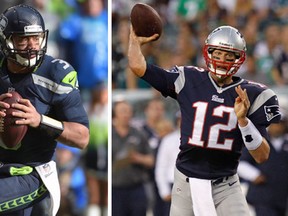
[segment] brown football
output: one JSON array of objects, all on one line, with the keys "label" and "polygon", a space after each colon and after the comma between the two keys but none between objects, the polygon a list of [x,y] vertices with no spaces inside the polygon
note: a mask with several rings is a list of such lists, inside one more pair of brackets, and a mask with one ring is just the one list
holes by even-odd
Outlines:
[{"label": "brown football", "polygon": [[[28,127],[27,125],[16,125],[15,122],[19,118],[12,116],[12,112],[23,112],[19,110],[11,107],[10,108],[6,110],[6,116],[3,118],[1,118],[1,129],[0,136],[2,140],[6,147],[11,148],[15,147],[17,144],[21,142],[27,131]],[[3,101],[11,105],[13,103],[17,103],[18,99],[22,98],[20,94],[15,91],[13,91],[9,93],[13,94],[12,95],[12,97],[6,98]]]},{"label": "brown football", "polygon": [[159,34],[159,36],[156,40],[161,36],[163,26],[161,18],[155,9],[153,8],[149,5],[142,3],[138,3],[133,6],[133,7],[130,14],[130,20],[133,27],[134,31],[137,36],[149,37],[155,34]]}]

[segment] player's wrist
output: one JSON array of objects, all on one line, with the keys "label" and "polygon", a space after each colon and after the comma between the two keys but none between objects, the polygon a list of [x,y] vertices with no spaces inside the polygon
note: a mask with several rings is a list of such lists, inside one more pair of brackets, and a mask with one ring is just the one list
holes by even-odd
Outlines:
[{"label": "player's wrist", "polygon": [[247,118],[246,118],[248,123],[243,127],[242,126],[238,124],[239,128],[241,132],[243,141],[246,147],[249,151],[252,150],[256,150],[261,144],[263,140],[263,138],[259,131],[258,130],[252,122]]},{"label": "player's wrist", "polygon": [[41,131],[43,131],[49,136],[54,139],[56,139],[61,135],[64,130],[64,126],[63,122],[57,120],[50,117],[46,116],[42,114],[41,116],[40,123],[38,127]]},{"label": "player's wrist", "polygon": [[238,125],[242,127],[245,127],[248,123],[249,122],[247,117],[242,117],[244,118],[238,118]]}]

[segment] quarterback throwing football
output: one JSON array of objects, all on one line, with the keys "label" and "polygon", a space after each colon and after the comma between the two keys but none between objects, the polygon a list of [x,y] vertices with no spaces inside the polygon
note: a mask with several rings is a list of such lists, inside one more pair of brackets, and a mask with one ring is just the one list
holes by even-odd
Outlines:
[{"label": "quarterback throwing football", "polygon": [[242,147],[247,148],[257,163],[262,163],[268,159],[270,150],[266,128],[269,124],[280,121],[280,115],[277,97],[273,91],[261,84],[246,80],[234,75],[245,60],[246,48],[245,40],[238,30],[230,26],[221,26],[212,31],[206,40],[203,52],[207,68],[201,68],[193,66],[176,66],[170,70],[165,70],[157,66],[147,63],[141,51],[141,45],[153,41],[158,35],[156,34],[150,37],[137,37],[131,26],[128,56],[130,69],[137,75],[149,83],[164,96],[170,96],[179,102],[182,117],[180,152],[177,156],[174,183],[172,193],[172,200],[170,216],[228,216],[249,215],[248,205],[240,187],[237,169]]}]

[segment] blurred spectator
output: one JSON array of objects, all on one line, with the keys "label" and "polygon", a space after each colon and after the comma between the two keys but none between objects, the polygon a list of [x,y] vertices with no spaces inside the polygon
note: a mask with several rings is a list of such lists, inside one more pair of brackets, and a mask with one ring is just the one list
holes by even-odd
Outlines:
[{"label": "blurred spectator", "polygon": [[47,4],[48,10],[56,14],[61,18],[59,19],[63,19],[65,18],[73,12],[75,11],[75,1],[78,1],[76,0],[48,0]]},{"label": "blurred spectator", "polygon": [[[164,118],[159,121],[158,122],[156,125],[156,133],[157,133],[160,140],[161,143],[162,138],[173,131],[174,130],[174,126],[172,121],[171,120],[167,118]],[[158,149],[160,145],[160,144],[159,142]]]},{"label": "blurred spectator", "polygon": [[147,168],[154,166],[154,158],[146,138],[139,130],[132,126],[130,122],[132,118],[133,114],[132,106],[127,101],[119,101],[114,103],[112,110],[112,216],[146,216],[148,206],[148,202],[144,184],[148,178]]},{"label": "blurred spectator", "polygon": [[236,4],[232,14],[231,14],[230,18],[232,18],[234,22],[235,23],[229,23],[234,26],[241,27],[245,26],[248,20],[250,14],[255,12],[253,4],[253,0],[236,0]]},{"label": "blurred spectator", "polygon": [[0,9],[1,14],[3,12],[5,12],[3,11],[10,7],[16,5],[23,3],[27,3],[28,0],[1,0]]},{"label": "blurred spectator", "polygon": [[230,1],[224,0],[217,0],[218,3],[220,7],[225,9],[229,12],[227,13],[232,13],[235,9],[236,4],[237,0],[228,0]]},{"label": "blurred spectator", "polygon": [[59,216],[85,216],[86,207],[87,207],[88,200],[85,175],[83,167],[81,163],[81,150],[59,143],[58,142],[55,157],[57,164],[61,194],[61,201],[60,208],[57,214]]},{"label": "blurred spectator", "polygon": [[[196,40],[192,24],[186,21],[179,21],[177,39],[176,37],[175,52],[170,54],[172,58],[168,61],[167,62],[167,57],[161,61],[160,65],[166,68],[170,68],[174,65],[182,65],[186,64],[190,65],[194,64],[197,58],[197,55],[198,45]],[[166,64],[168,65],[163,65]]]},{"label": "blurred spectator", "polygon": [[202,25],[202,27],[204,26],[210,31],[218,26],[223,25],[225,22],[227,25],[228,19],[228,13],[226,9],[220,6],[217,0],[207,0],[206,2],[207,5],[203,14],[203,16],[198,22],[200,23],[194,23],[197,25]]},{"label": "blurred spectator", "polygon": [[[226,1],[220,0],[197,1],[187,0],[180,1],[172,0],[168,1],[140,0],[140,2],[151,4],[160,13],[163,23],[163,35],[167,35],[159,40],[147,46],[149,54],[148,62],[152,61],[164,68],[170,68],[174,61],[179,66],[183,62],[192,61],[192,64],[196,61],[197,65],[203,66],[203,59],[194,50],[201,50],[204,39],[202,35],[206,35],[217,25],[231,25],[241,30],[244,34],[247,44],[247,54],[251,56],[256,65],[256,70],[266,79],[264,84],[269,86],[278,84],[274,77],[276,73],[272,69],[279,54],[281,45],[279,40],[280,38],[279,25],[283,23],[287,22],[285,11],[288,7],[288,3],[283,0],[253,0],[249,1],[237,0]],[[129,16],[132,6],[139,1],[135,1],[113,0],[112,4],[113,22],[112,20],[113,38],[113,43],[112,47],[113,53],[113,88],[148,88],[136,78],[132,76],[127,68],[127,61],[126,54],[129,26]],[[125,19],[125,31],[121,31],[116,34],[116,30]],[[114,52],[122,49],[121,57],[115,58]],[[122,44],[118,41],[121,33],[121,39],[125,38],[125,43]],[[245,73],[242,67],[241,73]],[[167,59],[172,59],[172,61],[167,61]]]},{"label": "blurred spectator", "polygon": [[279,35],[281,43],[281,51],[275,61],[275,65],[272,72],[274,82],[279,86],[286,85],[288,84],[288,39],[287,41],[288,35],[288,25],[286,24],[281,27],[281,34]]},{"label": "blurred spectator", "polygon": [[242,67],[245,69],[241,69],[245,72],[241,75],[243,79],[246,79],[252,81],[256,81],[260,83],[265,83],[266,81],[266,77],[261,74],[256,68],[255,61],[252,55],[248,55],[247,54],[245,63]]},{"label": "blurred spectator", "polygon": [[[106,9],[104,6],[104,0],[77,0],[77,5],[78,7],[76,12],[72,14],[60,24],[60,36],[64,44],[65,55],[65,59],[69,61],[74,67],[78,74],[79,85],[84,95],[85,91],[89,94],[91,89],[100,82],[106,82],[108,79],[108,17]],[[85,94],[83,99],[86,99]]]},{"label": "blurred spectator", "polygon": [[[130,22],[129,17],[123,16],[125,17],[120,17],[118,21],[114,25],[113,30],[114,36],[112,39],[112,87],[115,88],[136,89],[137,88],[151,88],[148,84],[142,80],[134,76],[130,71],[127,66],[127,56],[128,42],[129,36]],[[145,46],[145,54],[150,55],[149,62],[154,62],[158,60],[155,58],[156,54],[155,43],[157,44],[157,42],[153,43],[155,44]]]},{"label": "blurred spectator", "polygon": [[49,45],[47,48],[47,54],[52,56],[56,58],[58,58],[60,54],[59,55],[60,52],[58,43],[60,18],[56,13],[51,12],[48,8],[49,4],[49,0],[32,0],[32,6],[36,8],[41,14],[43,16],[44,20],[48,20],[45,23],[46,28],[49,29],[49,34],[48,41]]},{"label": "blurred spectator", "polygon": [[157,148],[159,144],[159,137],[156,131],[157,123],[162,119],[165,117],[165,105],[163,100],[159,98],[154,98],[150,100],[149,100],[144,111],[145,117],[142,127],[142,129],[147,137],[149,142],[150,147],[156,151]]},{"label": "blurred spectator", "polygon": [[179,16],[188,21],[196,20],[199,17],[201,17],[203,12],[206,8],[206,1],[204,0],[192,0],[194,1],[188,0],[179,0],[178,3],[177,12]]},{"label": "blurred spectator", "polygon": [[249,154],[247,150],[245,149],[241,158],[238,170],[239,176],[245,180],[249,181],[247,196],[247,200],[254,208],[257,216],[284,216],[287,210],[288,192],[288,148],[287,119],[283,118],[279,124],[271,124],[268,129],[268,132],[271,138],[270,149],[271,147],[269,160],[262,164],[256,164]]},{"label": "blurred spectator", "polygon": [[[161,137],[159,133],[161,128],[161,124],[168,121],[166,120],[165,105],[163,99],[156,97],[148,101],[145,108],[144,112],[145,116],[143,124],[141,129],[145,134],[148,140],[150,147],[153,151],[153,154],[156,160],[157,154],[158,149],[161,139]],[[146,185],[146,189],[148,194],[149,202],[149,207],[153,210],[153,216],[162,215],[164,210],[162,200],[159,195],[158,190],[155,179],[155,164],[149,169],[149,180]]]},{"label": "blurred spectator", "polygon": [[285,22],[286,20],[287,22],[288,14],[288,1],[286,0],[276,0],[272,1],[271,7],[275,12],[275,13],[279,19]]},{"label": "blurred spectator", "polygon": [[176,129],[162,137],[159,148],[157,154],[155,169],[155,178],[160,197],[163,201],[164,209],[161,216],[169,216],[171,201],[171,195],[172,187],[174,180],[174,172],[177,155],[179,151],[180,141],[180,129],[181,115],[179,111],[178,111],[175,118]]},{"label": "blurred spectator", "polygon": [[130,22],[128,18],[129,17],[121,17],[114,26],[113,29],[112,48],[112,87],[115,88],[126,88],[126,83],[127,63],[127,53],[129,36],[129,32]]},{"label": "blurred spectator", "polygon": [[89,196],[89,204],[87,210],[87,216],[107,216],[108,190],[108,184],[107,182],[108,176],[108,117],[109,113],[108,108],[108,90],[106,84],[97,85],[92,91],[90,103],[86,104],[86,108],[89,119],[90,131],[90,137],[89,144],[84,156]]},{"label": "blurred spectator", "polygon": [[250,13],[248,18],[245,24],[242,28],[243,30],[243,35],[245,39],[246,43],[247,51],[247,55],[249,55],[253,57],[254,60],[254,58],[253,53],[257,42],[259,38],[259,31],[258,27],[259,25],[259,21],[256,13]]},{"label": "blurred spectator", "polygon": [[272,76],[272,70],[274,63],[274,61],[279,54],[281,49],[280,48],[279,39],[280,31],[279,24],[277,23],[271,23],[266,26],[264,34],[264,38],[258,42],[257,43],[253,54],[255,58],[257,69],[257,70],[261,72],[261,74],[267,78],[266,82],[262,84],[265,84],[269,86],[276,84],[275,83]]}]

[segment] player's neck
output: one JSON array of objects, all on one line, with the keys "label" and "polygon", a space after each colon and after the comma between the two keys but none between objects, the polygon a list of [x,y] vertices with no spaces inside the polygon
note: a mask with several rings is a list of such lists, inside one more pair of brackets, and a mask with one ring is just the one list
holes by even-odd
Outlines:
[{"label": "player's neck", "polygon": [[9,71],[10,72],[14,74],[20,74],[27,73],[31,72],[31,68],[25,67],[17,64],[12,61],[8,60],[7,63],[7,68]]}]

